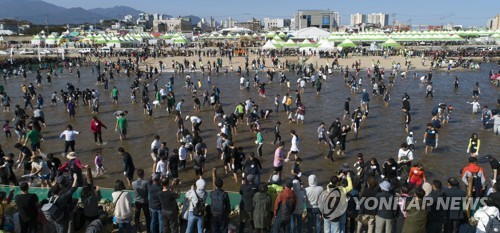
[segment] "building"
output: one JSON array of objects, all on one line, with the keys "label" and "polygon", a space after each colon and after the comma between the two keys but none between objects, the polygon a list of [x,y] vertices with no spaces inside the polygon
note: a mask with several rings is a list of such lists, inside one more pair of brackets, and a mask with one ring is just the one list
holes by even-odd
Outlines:
[{"label": "building", "polygon": [[124,17],[123,21],[128,23],[132,23],[134,21],[134,17],[131,15],[128,15],[124,16]]},{"label": "building", "polygon": [[164,32],[183,32],[192,31],[193,27],[191,20],[189,17],[185,17],[171,18],[161,17],[161,19],[155,20],[153,22],[153,31]]},{"label": "building", "polygon": [[353,26],[362,24],[366,24],[367,22],[367,16],[365,14],[357,13],[351,15],[350,25]]},{"label": "building", "polygon": [[385,27],[389,25],[389,16],[388,14],[380,13],[373,13],[367,15],[367,23],[371,24],[378,25],[381,27]]},{"label": "building", "polygon": [[342,24],[341,25],[342,19],[342,17],[340,13],[338,12],[333,12],[335,21],[333,22],[336,24],[335,27],[336,28],[338,29]]},{"label": "building", "polygon": [[169,18],[165,15],[157,13],[153,14],[153,20],[164,20]]},{"label": "building", "polygon": [[145,13],[140,13],[136,22],[137,26],[141,27],[145,29],[151,29],[153,25],[153,15]]},{"label": "building", "polygon": [[8,24],[1,22],[0,23],[0,30],[5,30],[15,32],[17,33],[19,29],[17,25],[18,24]]},{"label": "building", "polygon": [[264,30],[274,30],[278,29],[289,28],[291,23],[291,21],[290,19],[272,18],[265,18],[263,19],[264,25]]},{"label": "building", "polygon": [[237,21],[233,19],[230,16],[228,19],[222,22],[221,23],[222,27],[225,28],[232,28],[236,26],[234,25],[238,22]]},{"label": "building", "polygon": [[303,29],[309,27],[315,27],[330,31],[339,27],[341,18],[339,13],[337,12],[326,10],[298,10],[294,16],[294,22],[293,29],[298,30]]},{"label": "building", "polygon": [[500,30],[500,14],[498,15],[496,15],[496,17],[488,21],[488,23],[487,28],[491,30]]},{"label": "building", "polygon": [[195,30],[196,30],[199,32],[211,32],[215,30],[216,30],[217,27],[216,22],[212,16],[208,22],[205,18],[203,18],[201,19],[196,26]]},{"label": "building", "polygon": [[236,22],[234,25],[234,27],[244,28],[249,29],[254,32],[257,32],[261,30],[262,28],[261,22],[260,20],[255,18],[251,18],[246,22]]}]

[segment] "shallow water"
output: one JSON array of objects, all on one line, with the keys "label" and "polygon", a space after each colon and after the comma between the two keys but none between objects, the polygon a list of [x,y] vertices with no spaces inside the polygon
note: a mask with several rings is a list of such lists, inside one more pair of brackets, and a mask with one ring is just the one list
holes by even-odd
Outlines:
[{"label": "shallow water", "polygon": [[[353,140],[353,132],[348,135],[346,155],[345,159],[337,159],[334,163],[324,158],[328,150],[326,144],[317,145],[317,128],[320,122],[325,121],[327,128],[337,116],[342,118],[344,99],[351,97],[351,113],[361,100],[361,92],[350,94],[349,88],[345,87],[343,79],[338,72],[324,83],[320,95],[316,95],[315,88],[307,87],[301,98],[306,107],[306,125],[289,125],[286,114],[282,113],[272,113],[270,118],[262,123],[264,141],[262,162],[264,169],[261,180],[267,180],[272,171],[272,159],[275,146],[271,144],[274,139],[273,131],[274,123],[278,120],[282,121],[281,134],[288,150],[291,137],[288,133],[291,129],[295,129],[301,141],[300,156],[304,161],[301,166],[303,174],[317,173],[321,184],[325,184],[343,162],[354,163],[356,153],[363,152],[366,162],[373,156],[381,163],[390,157],[396,158],[400,144],[405,141],[404,121],[401,109],[401,97],[405,91],[411,96],[412,129],[417,140],[415,160],[423,163],[427,171],[428,180],[438,179],[443,180],[451,176],[459,177],[459,171],[467,162],[467,144],[471,133],[476,132],[481,140],[480,155],[492,154],[498,155],[500,138],[489,131],[481,130],[480,114],[471,115],[472,107],[465,102],[471,101],[472,86],[476,81],[480,83],[481,91],[479,103],[495,108],[499,90],[490,84],[487,75],[490,68],[499,69],[496,65],[484,65],[479,72],[434,72],[433,81],[435,93],[432,99],[425,99],[425,88],[419,80],[409,79],[403,80],[397,79],[393,88],[389,89],[391,93],[390,105],[385,107],[381,96],[371,98],[370,113],[366,121],[362,122],[358,141]],[[81,80],[66,70],[62,78],[54,78],[51,86],[44,84],[37,88],[45,100],[44,110],[48,127],[42,129],[45,140],[42,144],[42,150],[46,153],[51,152],[59,156],[64,148],[64,139],[59,139],[59,135],[69,123],[81,133],[76,139],[77,153],[83,163],[93,166],[94,151],[101,147],[94,144],[92,134],[89,128],[91,117],[91,109],[86,106],[79,106],[75,119],[70,120],[61,103],[57,106],[50,106],[50,93],[66,88],[66,83],[70,82],[81,89],[96,88],[101,91],[101,103],[99,117],[109,128],[103,130],[104,141],[108,142],[103,148],[104,164],[108,169],[108,174],[94,179],[97,185],[111,187],[116,179],[123,179],[122,170],[122,160],[117,151],[118,146],[123,146],[133,157],[136,168],[144,168],[147,174],[151,174],[150,144],[153,140],[154,135],[158,134],[171,150],[180,146],[175,140],[176,125],[173,116],[168,116],[164,108],[155,108],[152,121],[145,116],[141,104],[131,104],[128,90],[132,82],[124,74],[109,83],[110,89],[116,85],[120,91],[119,105],[112,105],[109,91],[104,91],[104,87],[94,85],[96,80],[89,68],[81,67]],[[261,109],[266,108],[274,109],[274,96],[279,93],[282,97],[288,89],[276,83],[266,86],[266,98],[259,97],[257,90],[253,86],[249,92],[239,89],[239,78],[235,73],[211,75],[211,82],[221,89],[221,102],[226,113],[232,112],[237,104],[251,97]],[[204,107],[200,116],[203,120],[201,136],[208,145],[209,151],[204,177],[208,180],[211,168],[216,167],[226,183],[225,189],[235,191],[240,187],[233,182],[231,176],[223,174],[222,163],[216,156],[216,134],[218,130],[212,120],[213,112],[209,107]],[[425,126],[431,118],[431,111],[439,103],[446,103],[454,106],[449,124],[440,130],[439,146],[432,155],[424,156],[424,146],[422,142]],[[176,75],[174,90],[177,100],[186,99],[182,114],[194,115],[191,95],[184,88],[184,75]],[[246,125],[238,128],[239,134],[232,137],[236,146],[243,146],[245,152],[255,151],[255,136]],[[127,117],[129,124],[128,137],[127,141],[120,141],[118,134],[114,132],[115,120],[113,112],[119,110],[129,110]],[[7,93],[11,96],[13,104],[25,105],[21,99],[21,85],[23,81],[21,77],[9,79],[6,87]],[[188,161],[188,169],[179,173],[186,190],[195,180],[192,162]],[[13,131],[13,139],[0,138],[0,143],[6,153],[14,151],[15,135]],[[456,74],[460,80],[460,86],[457,91],[453,91],[453,78]],[[160,85],[165,85],[171,73],[159,75]],[[286,163],[283,175],[289,176],[292,163]],[[293,74],[286,74],[294,86],[297,77]],[[13,118],[14,112],[2,114],[4,120]],[[193,73],[192,78],[196,84],[197,79],[202,77],[202,73]],[[27,82],[35,82],[35,73],[29,74]],[[154,99],[153,87],[149,86],[150,99]],[[492,174],[489,165],[484,164],[487,174]],[[209,88],[205,78],[202,89]],[[369,84],[369,80],[364,78],[363,85]],[[371,92],[371,84],[367,89]],[[412,77],[413,71],[407,76]],[[42,72],[44,79],[46,72]]]}]

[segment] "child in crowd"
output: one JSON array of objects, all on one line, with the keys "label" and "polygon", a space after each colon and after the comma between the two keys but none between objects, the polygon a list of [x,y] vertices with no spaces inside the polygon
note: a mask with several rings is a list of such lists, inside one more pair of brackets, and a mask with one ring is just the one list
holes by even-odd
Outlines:
[{"label": "child in crowd", "polygon": [[11,133],[10,128],[13,128],[10,125],[10,124],[9,120],[6,120],[4,125],[3,126],[3,130],[5,134],[6,137],[9,138],[11,137]]},{"label": "child in crowd", "polygon": [[326,145],[327,143],[325,135],[326,131],[325,127],[325,123],[323,122],[321,122],[317,130],[318,134],[318,144],[321,144],[319,143],[324,142]]},{"label": "child in crowd", "polygon": [[408,146],[408,149],[413,152],[414,151],[415,143],[416,145],[416,140],[413,135],[413,132],[410,132],[406,139],[406,142]]},{"label": "child in crowd", "polygon": [[291,173],[293,174],[291,175],[297,178],[301,177],[302,173],[301,172],[300,163],[301,165],[302,159],[298,157],[297,157],[292,166]]},{"label": "child in crowd", "polygon": [[96,152],[95,159],[96,172],[96,176],[98,176],[106,173],[106,169],[103,164],[103,158],[101,150],[99,150]]}]

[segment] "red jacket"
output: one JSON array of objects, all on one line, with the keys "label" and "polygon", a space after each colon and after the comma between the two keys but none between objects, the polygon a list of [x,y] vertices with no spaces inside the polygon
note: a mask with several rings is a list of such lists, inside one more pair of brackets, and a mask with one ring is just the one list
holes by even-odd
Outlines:
[{"label": "red jacket", "polygon": [[97,133],[101,132],[101,128],[103,127],[107,129],[107,128],[101,121],[92,119],[90,124],[90,128],[93,133]]},{"label": "red jacket", "polygon": [[292,212],[294,211],[296,203],[296,197],[295,193],[290,189],[291,188],[285,187],[282,192],[278,194],[275,204],[274,211],[274,215],[276,216],[281,205],[281,202],[284,202],[290,199],[292,206]]},{"label": "red jacket", "polygon": [[468,177],[476,175],[475,176],[481,180],[481,184],[482,184],[484,188],[486,185],[486,179],[485,174],[483,168],[478,165],[475,163],[470,163],[465,167],[463,168],[462,173],[462,180],[467,186],[468,184]]}]

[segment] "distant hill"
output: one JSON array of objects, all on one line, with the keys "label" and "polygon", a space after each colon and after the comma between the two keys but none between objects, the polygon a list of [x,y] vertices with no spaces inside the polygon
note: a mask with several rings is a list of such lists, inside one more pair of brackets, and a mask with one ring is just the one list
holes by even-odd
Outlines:
[{"label": "distant hill", "polygon": [[[40,0],[0,0],[0,18],[8,18],[13,19],[17,17],[20,20],[26,20],[31,22],[34,24],[46,24],[46,18],[49,24],[71,24],[94,23],[99,20],[104,19],[123,19],[124,16],[129,15],[136,17],[143,12],[127,6],[117,6],[109,8],[95,8],[87,10],[81,7],[69,8],[62,7]],[[193,15],[188,15],[193,25],[195,25],[202,20],[198,17]]]},{"label": "distant hill", "polygon": [[124,6],[114,6],[116,7],[108,8],[97,8],[87,10],[89,11],[96,14],[101,15],[108,18],[109,19],[123,19],[124,16],[128,15],[132,15],[136,18],[138,14],[143,13],[143,12],[130,7]]},{"label": "distant hill", "polygon": [[103,19],[112,19],[122,17],[129,14],[136,16],[142,12],[129,7],[120,6],[109,8],[98,8],[87,10],[80,7],[72,8],[66,8],[42,1],[43,0],[0,0],[0,16],[3,18],[13,18],[17,17],[21,20],[27,20],[35,24],[45,24],[48,17],[48,24],[69,24],[94,23],[98,20]]}]

